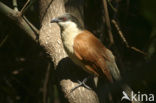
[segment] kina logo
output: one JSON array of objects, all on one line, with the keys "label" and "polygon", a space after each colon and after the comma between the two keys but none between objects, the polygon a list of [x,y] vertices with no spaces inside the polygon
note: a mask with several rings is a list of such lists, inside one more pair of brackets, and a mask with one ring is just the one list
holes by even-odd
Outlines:
[{"label": "kina logo", "polygon": [[125,91],[121,92],[123,93],[123,98],[122,96],[121,101],[125,99],[126,100],[127,100],[131,101],[127,94],[126,95]]},{"label": "kina logo", "polygon": [[148,102],[152,101],[156,101],[155,100],[154,94],[144,94],[146,93],[143,94],[138,91],[139,92],[135,93],[132,91],[131,92],[128,96],[127,94],[124,90],[122,93],[123,95],[121,99],[121,101],[125,100],[132,101],[142,101],[140,102],[146,101],[150,101]]}]

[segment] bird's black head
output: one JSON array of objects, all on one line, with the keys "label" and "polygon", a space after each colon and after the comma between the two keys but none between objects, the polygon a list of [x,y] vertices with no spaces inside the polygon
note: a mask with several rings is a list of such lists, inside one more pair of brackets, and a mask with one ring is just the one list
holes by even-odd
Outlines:
[{"label": "bird's black head", "polygon": [[76,26],[80,29],[82,29],[82,25],[81,25],[79,20],[74,16],[68,13],[67,13],[63,15],[62,15],[51,20],[51,23],[55,23],[60,24],[58,25],[64,28],[67,26],[72,25],[72,23],[76,24]]}]

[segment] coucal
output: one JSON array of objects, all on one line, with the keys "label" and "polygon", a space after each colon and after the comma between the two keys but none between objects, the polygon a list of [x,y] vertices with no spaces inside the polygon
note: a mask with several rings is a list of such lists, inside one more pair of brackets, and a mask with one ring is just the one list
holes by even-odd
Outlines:
[{"label": "coucal", "polygon": [[[90,31],[84,29],[77,18],[74,16],[68,13],[58,17],[51,20],[51,23],[56,23],[60,26],[61,30],[61,38],[66,52],[75,64],[79,65],[80,66],[86,71],[94,75],[95,76],[105,76],[112,84],[114,80],[116,81],[120,81],[121,79],[120,72],[116,64],[114,55],[113,55],[111,51],[104,46]],[[121,87],[126,94],[130,97],[133,90],[126,84],[122,83],[124,84],[121,84]],[[84,84],[80,83],[83,85],[88,88],[88,86]],[[142,103],[138,101],[134,103]],[[73,90],[77,88],[77,87],[73,89],[71,90]],[[86,81],[86,79],[83,80]],[[78,88],[80,86],[79,84]]]},{"label": "coucal", "polygon": [[65,50],[68,55],[72,60],[74,63],[80,66],[86,71],[96,76],[101,76],[105,75],[107,79],[112,83],[115,78],[115,80],[119,80],[120,78],[120,73],[116,64],[114,55],[113,55],[111,51],[104,46],[90,31],[83,29],[83,28],[79,21],[76,17],[68,13],[56,18],[55,18],[51,20],[51,23],[56,23],[60,26],[61,30],[61,37],[64,47]]}]

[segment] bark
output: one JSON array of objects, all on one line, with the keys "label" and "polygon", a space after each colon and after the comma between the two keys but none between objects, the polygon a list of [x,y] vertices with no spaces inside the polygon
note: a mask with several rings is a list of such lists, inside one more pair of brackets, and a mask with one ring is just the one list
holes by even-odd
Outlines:
[{"label": "bark", "polygon": [[51,24],[50,21],[53,17],[56,17],[65,13],[66,11],[69,12],[73,13],[82,19],[82,16],[83,12],[79,12],[84,8],[78,8],[83,2],[83,0],[76,0],[80,2],[77,5],[77,6],[74,5],[75,0],[69,0],[71,1],[63,0],[40,0],[40,14],[41,20],[40,39],[39,39],[41,46],[43,46],[53,62],[54,62],[54,66],[56,70],[56,74],[57,80],[64,94],[64,95],[70,103],[99,103],[98,97],[96,93],[92,90],[89,90],[83,87],[81,87],[77,89],[70,93],[70,90],[74,87],[78,85],[77,80],[81,80],[85,77],[88,75],[81,69],[71,62],[64,50],[61,39],[60,38],[60,29],[57,24]]}]

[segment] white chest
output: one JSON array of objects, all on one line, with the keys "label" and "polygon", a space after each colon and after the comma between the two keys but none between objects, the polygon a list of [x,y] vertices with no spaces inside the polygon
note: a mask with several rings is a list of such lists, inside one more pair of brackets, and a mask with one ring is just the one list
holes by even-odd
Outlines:
[{"label": "white chest", "polygon": [[73,47],[74,43],[74,39],[76,36],[77,35],[68,31],[64,31],[62,34],[62,38],[63,44],[65,49],[69,56],[69,53],[74,53]]},{"label": "white chest", "polygon": [[74,45],[74,41],[75,37],[82,31],[77,30],[79,31],[75,30],[74,32],[73,28],[71,32],[70,30],[72,29],[68,30],[65,30],[62,34],[62,39],[65,50],[68,55],[74,63],[82,67],[84,67],[82,63],[80,62],[76,56],[75,56],[73,47]]},{"label": "white chest", "polygon": [[74,45],[74,41],[76,36],[82,32],[81,30],[77,28],[76,24],[72,22],[68,22],[64,23],[61,23],[62,26],[63,24],[64,30],[62,32],[61,36],[62,40],[65,50],[68,55],[72,60],[73,62],[81,66],[83,65],[77,58],[74,54],[74,48],[73,50]]},{"label": "white chest", "polygon": [[70,23],[67,25],[66,23],[66,26],[61,35],[63,44],[65,49],[65,50],[70,57],[74,52],[73,48],[74,44],[74,40],[76,36],[80,33],[81,33],[81,29],[80,31],[74,23]]}]

